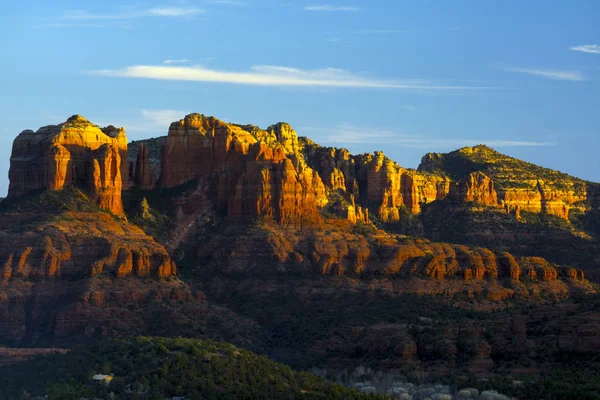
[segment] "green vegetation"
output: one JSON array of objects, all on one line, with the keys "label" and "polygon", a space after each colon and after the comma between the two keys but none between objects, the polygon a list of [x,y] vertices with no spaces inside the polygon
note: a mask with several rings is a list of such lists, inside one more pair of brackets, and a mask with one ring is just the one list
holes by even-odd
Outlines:
[{"label": "green vegetation", "polygon": [[559,367],[546,369],[539,375],[526,375],[513,377],[508,375],[496,375],[490,378],[482,379],[472,375],[465,375],[461,376],[449,375],[442,381],[456,388],[473,387],[483,391],[492,388],[501,393],[520,399],[531,399],[558,400],[569,399],[596,400],[600,399],[600,371],[597,365],[589,362],[581,362],[579,363],[565,363]]},{"label": "green vegetation", "polygon": [[90,201],[88,197],[80,190],[72,186],[68,186],[61,190],[48,190],[30,193],[14,198],[12,197],[4,199],[0,204],[0,214],[11,216],[14,220],[9,229],[15,233],[22,233],[39,229],[40,225],[47,222],[56,221],[72,220],[73,216],[69,212],[95,213],[98,212],[110,214],[110,211],[101,209],[98,205]]},{"label": "green vegetation", "polygon": [[[104,399],[110,398],[111,391],[117,399],[143,399],[162,400],[168,396],[183,396],[187,399],[373,399],[384,397],[365,395],[332,383],[308,373],[296,372],[286,365],[280,364],[246,350],[239,349],[229,344],[203,340],[141,337],[135,339],[110,342],[62,354],[38,357],[30,361],[0,368],[1,388],[0,399],[12,400],[20,398],[25,391],[34,396],[48,393],[50,400],[79,400],[81,396],[94,396]],[[108,385],[94,383],[91,378],[96,374],[114,374],[114,380]]]},{"label": "green vegetation", "polygon": [[401,205],[399,209],[400,218],[399,221],[389,223],[379,224],[380,228],[392,233],[412,236],[417,237],[423,237],[424,235],[423,225],[419,216],[412,213],[408,207]]},{"label": "green vegetation", "polygon": [[[348,283],[337,278],[321,277],[319,282],[311,282],[312,294],[295,289],[307,281],[282,278],[270,281],[264,280],[260,284],[271,289],[267,292],[218,291],[206,293],[209,297],[240,314],[257,322],[272,340],[271,347],[276,350],[269,355],[296,368],[304,369],[325,363],[329,360],[343,359],[345,367],[364,365],[379,368],[389,359],[395,359],[397,355],[393,338],[387,337],[384,342],[378,344],[370,343],[367,334],[363,341],[354,343],[351,332],[356,327],[366,327],[376,324],[419,324],[419,318],[425,315],[435,315],[438,321],[435,327],[431,327],[431,338],[416,330],[414,335],[424,342],[429,340],[432,345],[442,346],[443,339],[441,333],[447,326],[467,318],[484,319],[489,317],[488,313],[481,313],[454,307],[449,299],[435,296],[406,294],[392,296],[384,290],[346,290]],[[336,336],[344,343],[349,342],[355,345],[333,346],[318,342]],[[220,282],[231,287],[244,286],[243,281]],[[422,355],[421,361],[436,359],[437,354]]]},{"label": "green vegetation", "polygon": [[159,241],[163,241],[167,238],[171,222],[175,217],[175,213],[176,209],[173,205],[173,199],[181,196],[188,195],[197,187],[198,182],[194,180],[177,187],[166,190],[158,188],[151,190],[142,190],[137,188],[127,191],[122,191],[122,196],[125,212],[128,217],[129,221],[140,227],[148,234],[152,236]]},{"label": "green vegetation", "polygon": [[103,210],[89,199],[82,191],[73,186],[68,186],[61,190],[47,190],[29,193],[22,196],[6,198],[0,205],[0,212],[11,213],[24,213],[29,212],[53,214],[54,213],[61,213],[66,211],[85,212],[108,212]]}]

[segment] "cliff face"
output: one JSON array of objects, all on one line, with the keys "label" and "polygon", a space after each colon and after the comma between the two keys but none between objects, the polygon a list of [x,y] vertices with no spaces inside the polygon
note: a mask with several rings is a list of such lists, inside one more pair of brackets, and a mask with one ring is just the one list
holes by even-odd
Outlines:
[{"label": "cliff face", "polygon": [[15,197],[29,192],[47,189],[58,190],[71,185],[76,185],[88,188],[92,199],[103,208],[111,211],[116,214],[123,214],[121,195],[122,186],[127,185],[128,172],[127,149],[127,140],[124,130],[110,126],[102,129],[77,114],[60,125],[42,127],[36,132],[27,130],[18,135],[13,144],[9,174],[10,182],[8,197]]},{"label": "cliff face", "polygon": [[319,172],[328,188],[332,190],[341,190],[353,195],[358,202],[374,206],[379,220],[383,222],[392,222],[400,220],[400,209],[405,206],[410,212],[418,214],[423,204],[446,198],[449,194],[452,183],[450,179],[440,176],[403,168],[388,158],[381,151],[371,154],[351,155],[346,149],[326,148],[320,146],[303,137],[304,155],[308,163]]},{"label": "cliff face", "polygon": [[317,208],[327,204],[325,188],[319,175],[307,165],[298,151],[298,140],[294,131],[286,124],[277,124],[264,131],[256,127],[227,124],[215,118],[193,113],[178,122],[171,124],[163,151],[161,175],[161,185],[167,189],[193,180],[202,179],[214,187],[216,207],[232,219],[242,221],[251,219],[258,216],[274,220],[282,224],[296,224],[319,219]]}]

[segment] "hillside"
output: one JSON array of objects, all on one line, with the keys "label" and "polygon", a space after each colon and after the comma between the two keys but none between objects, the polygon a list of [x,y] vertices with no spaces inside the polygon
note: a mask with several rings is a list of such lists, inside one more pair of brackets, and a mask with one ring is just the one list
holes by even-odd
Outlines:
[{"label": "hillside", "polygon": [[[282,364],[276,363],[264,357],[228,344],[202,340],[141,337],[135,339],[109,342],[65,353],[38,357],[33,360],[0,368],[1,384],[0,399],[12,400],[20,398],[24,392],[34,395],[49,394],[50,400],[97,396],[102,399],[110,398],[108,393],[114,393],[118,399],[153,399],[177,396],[194,399],[376,399],[380,397],[349,390],[307,373],[299,373]],[[95,374],[113,374],[114,378],[109,385],[98,385],[91,380]]]},{"label": "hillside", "polygon": [[498,200],[504,205],[518,208],[523,211],[538,212],[544,212],[568,219],[570,213],[576,210],[584,210],[590,203],[595,201],[595,194],[591,189],[591,183],[557,171],[535,165],[515,158],[504,155],[484,145],[472,147],[466,147],[446,154],[434,153],[427,153],[422,160],[418,170],[447,175],[455,179],[460,179],[475,172],[483,173],[491,178],[498,193]]}]

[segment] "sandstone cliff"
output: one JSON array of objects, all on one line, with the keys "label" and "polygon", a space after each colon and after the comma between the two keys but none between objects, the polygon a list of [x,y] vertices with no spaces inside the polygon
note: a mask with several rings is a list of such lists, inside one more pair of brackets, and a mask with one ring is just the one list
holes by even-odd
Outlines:
[{"label": "sandstone cliff", "polygon": [[413,213],[418,214],[423,204],[446,198],[449,194],[452,183],[450,179],[436,175],[403,168],[380,152],[372,154],[351,155],[346,149],[327,148],[318,145],[306,138],[302,138],[304,156],[310,166],[319,172],[328,188],[332,190],[344,190],[353,195],[359,204],[369,204],[375,207],[376,214],[381,222],[392,222],[400,220],[400,209],[404,207]]},{"label": "sandstone cliff", "polygon": [[256,217],[271,219],[283,224],[298,224],[319,219],[318,209],[327,203],[325,188],[318,173],[309,167],[298,153],[298,142],[295,132],[286,124],[276,124],[265,131],[253,126],[243,126],[225,123],[213,117],[208,117],[198,114],[190,114],[178,122],[172,123],[163,150],[160,184],[165,188],[171,188],[193,180],[207,181],[214,190],[215,207],[233,220],[246,221]]},{"label": "sandstone cliff", "polygon": [[123,214],[121,195],[122,188],[127,186],[128,173],[127,140],[124,130],[110,126],[102,129],[80,116],[75,115],[62,124],[43,127],[35,132],[27,130],[18,135],[13,144],[9,174],[10,182],[8,197],[13,197],[44,189],[59,190],[67,186],[75,185],[89,189],[92,199],[103,208],[111,211],[116,214]]}]

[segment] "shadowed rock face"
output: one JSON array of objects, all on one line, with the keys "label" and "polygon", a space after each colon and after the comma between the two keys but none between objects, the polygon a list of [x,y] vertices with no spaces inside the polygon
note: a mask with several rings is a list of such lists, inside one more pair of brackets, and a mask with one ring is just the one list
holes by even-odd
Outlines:
[{"label": "shadowed rock face", "polygon": [[357,234],[351,230],[352,223],[345,221],[337,225],[328,225],[323,229],[306,229],[302,232],[282,229],[274,224],[264,224],[254,227],[251,233],[231,231],[206,237],[203,246],[198,249],[198,259],[203,260],[202,268],[210,274],[241,274],[260,276],[287,271],[297,273],[312,273],[370,279],[374,277],[389,278],[427,278],[436,280],[465,281],[486,281],[493,285],[509,282],[555,282],[566,291],[566,282],[577,282],[586,285],[583,271],[552,264],[540,257],[516,257],[506,252],[495,252],[484,248],[404,238],[381,231],[367,236]]},{"label": "shadowed rock face", "polygon": [[139,147],[139,151],[137,155],[137,159],[135,167],[135,173],[134,177],[136,186],[144,190],[154,189],[156,180],[151,164],[148,146],[144,143],[141,143]]},{"label": "shadowed rock face", "polygon": [[78,185],[89,189],[92,199],[103,208],[111,211],[116,214],[123,214],[121,195],[122,186],[127,184],[128,171],[127,150],[127,140],[124,130],[111,126],[102,129],[76,114],[60,125],[42,127],[36,132],[27,130],[18,135],[13,144],[9,174],[10,182],[8,197],[19,196],[29,192],[47,189],[58,190],[70,185]]}]

